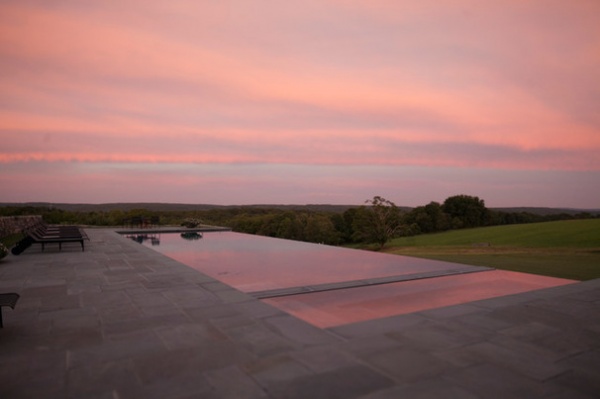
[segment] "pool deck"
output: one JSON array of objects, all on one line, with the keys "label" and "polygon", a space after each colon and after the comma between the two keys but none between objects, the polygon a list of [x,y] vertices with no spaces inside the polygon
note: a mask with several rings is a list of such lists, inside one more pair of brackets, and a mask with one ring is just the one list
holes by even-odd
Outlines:
[{"label": "pool deck", "polygon": [[53,248],[32,247],[18,257],[10,255],[0,262],[0,292],[16,292],[22,295],[15,309],[3,308],[4,329],[0,329],[0,398],[365,398],[595,398],[600,396],[600,280],[585,282],[341,326],[322,330],[107,229],[86,229],[90,240],[85,251],[66,244],[61,252]]}]

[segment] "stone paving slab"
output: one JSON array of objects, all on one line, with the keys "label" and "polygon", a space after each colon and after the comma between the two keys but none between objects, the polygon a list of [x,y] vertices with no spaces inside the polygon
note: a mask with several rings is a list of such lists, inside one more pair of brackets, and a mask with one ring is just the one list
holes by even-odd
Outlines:
[{"label": "stone paving slab", "polygon": [[62,250],[31,248],[18,257],[10,256],[0,262],[0,292],[19,292],[22,296],[15,310],[3,309],[5,328],[0,329],[0,398],[360,398],[380,399],[404,397],[417,398],[599,398],[600,392],[600,279],[586,282],[325,329],[315,327],[107,229],[87,229],[90,241],[83,253],[75,246],[65,245]]}]

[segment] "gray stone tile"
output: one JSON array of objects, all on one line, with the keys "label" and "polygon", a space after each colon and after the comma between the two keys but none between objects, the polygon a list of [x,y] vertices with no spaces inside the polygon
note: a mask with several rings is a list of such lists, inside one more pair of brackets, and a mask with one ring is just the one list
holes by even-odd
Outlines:
[{"label": "gray stone tile", "polygon": [[99,392],[91,394],[87,393],[80,395],[71,396],[72,399],[111,399],[120,398],[124,396],[117,391],[115,390],[111,390],[113,391],[109,391]]},{"label": "gray stone tile", "polygon": [[163,274],[157,275],[153,275],[149,277],[149,274],[144,274],[145,279],[142,279],[141,282],[144,287],[148,289],[154,289],[167,288],[179,286],[186,286],[190,283],[181,276],[172,276]]},{"label": "gray stone tile", "polygon": [[597,391],[590,394],[586,394],[580,391],[575,390],[567,387],[559,387],[554,391],[545,396],[544,399],[597,399]]},{"label": "gray stone tile", "polygon": [[105,292],[87,292],[80,295],[81,301],[82,306],[86,307],[103,308],[113,308],[118,307],[125,306],[131,303],[131,298],[125,293],[121,291]]},{"label": "gray stone tile", "polygon": [[387,334],[387,336],[419,349],[431,351],[447,350],[452,348],[464,346],[483,341],[491,335],[484,330],[480,330],[473,328],[467,329],[459,323],[455,323],[449,321],[442,323],[430,323],[426,325],[418,325]]},{"label": "gray stone tile", "polygon": [[66,370],[65,365],[66,359],[65,352],[46,349],[34,349],[30,351],[28,355],[8,355],[4,352],[0,358],[0,397],[5,398],[36,397],[61,397],[65,395],[65,380]]},{"label": "gray stone tile", "polygon": [[258,356],[271,356],[288,352],[298,348],[300,346],[285,338],[262,325],[258,324],[252,324],[230,329],[224,332],[228,337],[242,347]]},{"label": "gray stone tile", "polygon": [[489,332],[494,334],[505,329],[514,327],[515,323],[500,316],[495,315],[494,311],[490,311],[483,313],[476,313],[463,315],[453,318],[453,321],[460,323],[469,329],[487,330]]},{"label": "gray stone tile", "polygon": [[174,314],[170,313],[168,314],[153,316],[143,316],[139,318],[112,322],[110,323],[104,323],[101,327],[104,334],[126,333],[154,328],[158,328],[166,326],[171,326],[188,323],[189,319],[183,314]]},{"label": "gray stone tile", "polygon": [[224,303],[239,303],[244,302],[253,301],[254,299],[248,295],[239,291],[231,288],[227,290],[220,290],[213,293]]},{"label": "gray stone tile", "polygon": [[492,364],[485,364],[464,368],[455,369],[444,374],[443,378],[454,385],[474,394],[481,398],[492,399],[521,398],[525,399],[532,398],[542,398],[554,392],[552,388],[540,382],[526,377],[520,374]]},{"label": "gray stone tile", "polygon": [[162,293],[155,293],[149,292],[144,295],[139,294],[132,298],[131,299],[133,303],[137,306],[141,308],[145,308],[163,306],[169,306],[174,307],[173,303],[163,296]]},{"label": "gray stone tile", "polygon": [[383,399],[399,397],[424,398],[432,397],[567,398],[596,398],[599,392],[600,280],[592,281],[428,311],[320,330],[188,267],[104,229],[92,229],[86,251],[32,251],[0,263],[0,286],[12,288],[23,295],[15,310],[4,309],[5,328],[0,330],[0,397],[105,398],[219,398],[231,396],[282,398],[326,397]]},{"label": "gray stone tile", "polygon": [[429,322],[430,320],[419,314],[407,314],[409,315],[396,316],[364,322],[355,323],[331,328],[329,330],[337,335],[341,337],[349,338],[365,336],[371,336],[383,334],[396,331],[400,331],[411,326]]},{"label": "gray stone tile", "polygon": [[184,324],[176,326],[159,328],[154,330],[164,343],[167,348],[171,350],[175,349],[194,348],[199,346],[203,347],[217,341],[223,341],[227,339],[225,335],[210,325],[208,324],[203,324],[195,323],[193,324]]},{"label": "gray stone tile", "polygon": [[20,291],[21,296],[26,297],[36,297],[51,298],[57,296],[65,297],[67,293],[67,286],[64,282],[60,283],[62,281],[48,281],[48,283],[41,281],[33,281],[28,283],[28,287]]},{"label": "gray stone tile", "polygon": [[[600,289],[594,289],[591,285],[595,282],[587,282],[585,283],[581,283],[579,287],[571,292],[566,294],[565,296],[567,299],[587,302],[590,303],[597,303],[600,299]],[[590,285],[589,289],[584,289],[585,285]],[[597,286],[600,286],[598,283]]]},{"label": "gray stone tile", "polygon": [[173,350],[156,350],[152,352],[147,352],[133,358],[136,373],[144,385],[151,384],[158,379],[173,380],[182,375],[193,375],[197,376],[202,372],[255,361],[256,357],[229,341],[219,341],[205,344],[196,348],[188,348]]},{"label": "gray stone tile", "polygon": [[461,387],[453,385],[451,382],[439,378],[435,378],[412,384],[408,384],[397,386],[360,397],[360,399],[396,399],[400,398],[421,399],[437,399],[441,398],[448,399],[479,399],[481,397]]},{"label": "gray stone tile", "polygon": [[477,301],[470,303],[470,305],[478,307],[489,310],[500,308],[504,308],[508,306],[520,306],[524,305],[529,301],[534,299],[530,297],[523,297],[523,294],[517,294],[515,295],[509,295],[498,298],[494,298]]},{"label": "gray stone tile", "polygon": [[242,315],[238,308],[237,308],[217,302],[213,304],[204,304],[204,303],[197,307],[185,307],[181,309],[191,320],[198,321],[205,321],[230,318],[243,317],[247,320],[254,320]]},{"label": "gray stone tile", "polygon": [[217,396],[223,398],[232,398],[247,399],[264,398],[268,397],[265,391],[251,378],[236,366],[231,366],[226,368],[207,371],[204,374],[207,380],[214,388]]},{"label": "gray stone tile", "polygon": [[380,352],[369,356],[363,357],[363,360],[374,368],[403,383],[411,383],[437,376],[451,369],[452,365],[440,358],[432,355],[426,352],[408,348],[397,348],[384,352]]},{"label": "gray stone tile", "polygon": [[184,312],[179,309],[171,304],[167,304],[160,306],[154,306],[150,305],[146,306],[137,306],[142,316],[150,318],[153,317],[160,317],[162,316],[167,317],[178,316],[182,318],[182,320],[188,319]]},{"label": "gray stone tile", "polygon": [[67,393],[69,396],[98,395],[100,394],[105,395],[109,392],[140,390],[139,382],[133,370],[133,364],[131,360],[126,359],[124,360],[89,364],[83,365],[69,369],[67,376]]},{"label": "gray stone tile", "polygon": [[560,361],[560,365],[569,369],[569,372],[557,377],[554,381],[563,386],[580,393],[597,397],[600,393],[600,367],[597,366],[600,364],[600,348],[595,350],[587,351]]},{"label": "gray stone tile", "polygon": [[97,309],[98,315],[102,323],[106,325],[109,325],[113,323],[125,322],[141,318],[142,317],[142,313],[139,308],[129,303],[124,303],[123,305],[116,307],[104,307]]},{"label": "gray stone tile", "polygon": [[257,318],[264,318],[274,316],[278,316],[286,314],[286,313],[273,306],[259,301],[249,301],[245,302],[237,303],[231,305],[231,308],[235,309],[239,309],[240,312],[250,317]]},{"label": "gray stone tile", "polygon": [[111,342],[117,342],[121,341],[130,342],[139,342],[143,340],[150,340],[150,342],[156,342],[157,339],[159,339],[157,334],[153,330],[149,329],[140,330],[129,332],[118,333],[110,334],[103,334],[104,343]]},{"label": "gray stone tile", "polygon": [[223,283],[219,281],[213,280],[215,279],[211,279],[206,282],[197,285],[203,288],[212,292],[227,291],[231,290],[232,288],[226,284]]},{"label": "gray stone tile", "polygon": [[46,312],[55,311],[63,309],[76,309],[81,307],[81,303],[79,295],[55,295],[57,296],[45,297],[41,298],[40,312]]},{"label": "gray stone tile", "polygon": [[86,307],[77,307],[75,308],[59,309],[55,310],[47,311],[40,312],[38,316],[40,320],[52,320],[58,322],[69,321],[70,319],[83,317],[90,316],[95,316],[98,314],[94,308]]},{"label": "gray stone tile", "polygon": [[379,336],[361,337],[352,339],[336,346],[341,350],[357,357],[364,358],[372,355],[390,351],[401,347],[401,345],[398,341],[385,336],[381,335]]},{"label": "gray stone tile", "polygon": [[538,340],[548,336],[560,333],[561,329],[537,322],[528,322],[524,323],[520,323],[508,328],[506,328],[501,331],[501,335],[506,335],[515,338],[531,341]]},{"label": "gray stone tile", "polygon": [[460,304],[462,305],[457,305],[427,310],[418,313],[429,318],[438,319],[446,319],[464,315],[476,313],[480,313],[485,312],[479,307],[467,304]]},{"label": "gray stone tile", "polygon": [[295,342],[306,345],[316,345],[335,342],[337,340],[334,337],[323,330],[313,326],[303,321],[288,315],[283,315],[263,319],[267,324],[274,327],[281,335]]},{"label": "gray stone tile", "polygon": [[71,285],[68,289],[67,295],[76,295],[84,293],[100,293],[102,292],[101,285],[99,284],[94,286],[84,285],[86,286],[78,285]]},{"label": "gray stone tile", "polygon": [[210,303],[217,303],[215,295],[208,291],[195,286],[193,287],[183,287],[176,289],[172,289],[164,292],[163,296],[178,307],[196,307]]},{"label": "gray stone tile", "polygon": [[[492,337],[488,342],[505,348],[520,354],[520,355],[533,358],[541,361],[554,363],[561,359],[583,351],[588,348],[584,347],[579,348],[574,345],[561,345],[559,341],[557,345],[539,344],[549,342],[547,336],[536,340],[525,340],[501,335]],[[561,342],[563,341],[563,337],[561,333]]]},{"label": "gray stone tile", "polygon": [[93,334],[98,331],[101,324],[99,317],[96,315],[85,315],[81,316],[74,316],[66,318],[66,317],[59,319],[54,318],[52,321],[52,334],[66,334],[87,332],[89,334]]},{"label": "gray stone tile", "polygon": [[182,370],[170,378],[166,378],[162,375],[144,384],[139,392],[119,392],[117,397],[120,399],[130,397],[134,399],[138,398],[149,399],[161,399],[170,398],[185,399],[200,398],[204,399],[217,398],[216,393],[214,389],[200,372],[196,370]]},{"label": "gray stone tile", "polygon": [[100,288],[101,288],[102,292],[117,291],[123,291],[129,289],[135,289],[143,287],[141,283],[136,281],[129,281],[125,281],[117,282],[109,282],[102,284]]},{"label": "gray stone tile", "polygon": [[72,350],[85,347],[99,345],[103,344],[103,336],[98,330],[82,329],[68,332],[62,331],[56,334],[48,334],[41,336],[27,337],[23,337],[22,343],[26,345],[31,342],[31,343],[35,343],[34,349],[42,351],[59,351],[63,352],[67,350]]},{"label": "gray stone tile", "polygon": [[508,369],[514,372],[539,381],[543,381],[557,376],[564,373],[567,369],[566,367],[553,363],[548,362],[548,359],[534,351],[525,351],[523,347],[517,348],[511,347],[509,348],[488,342],[471,345],[465,348],[465,350],[475,356],[481,357],[488,363],[494,364]]},{"label": "gray stone tile", "polygon": [[68,369],[120,360],[136,356],[141,356],[147,353],[153,353],[157,351],[167,351],[161,340],[155,336],[147,336],[143,339],[137,339],[134,334],[130,334],[131,339],[107,340],[97,345],[75,348],[67,350],[67,365]]},{"label": "gray stone tile", "polygon": [[563,330],[554,334],[548,335],[531,341],[538,347],[546,349],[555,353],[557,357],[561,358],[581,353],[598,347],[600,340],[600,334],[589,330],[585,327],[573,327],[566,326]]},{"label": "gray stone tile", "polygon": [[306,366],[286,355],[281,356],[273,356],[264,358],[260,358],[256,360],[243,365],[243,370],[254,379],[262,386],[269,386],[276,383],[288,382],[300,377],[311,375],[313,373]]},{"label": "gray stone tile", "polygon": [[294,399],[315,398],[342,399],[358,397],[387,388],[393,385],[393,381],[367,367],[361,366],[353,366],[355,367],[340,368],[332,371],[299,377],[289,382],[277,383],[272,384],[266,387],[271,397],[276,398]]},{"label": "gray stone tile", "polygon": [[356,358],[345,352],[327,345],[305,348],[290,353],[290,356],[304,365],[314,372],[321,373],[335,370],[339,368],[344,368],[354,366],[357,364]]},{"label": "gray stone tile", "polygon": [[257,324],[257,320],[239,312],[235,311],[232,315],[228,316],[223,313],[224,317],[215,318],[211,318],[210,323],[220,330],[226,333],[227,331],[241,327],[248,326],[253,326]]},{"label": "gray stone tile", "polygon": [[587,301],[585,300],[561,297],[562,298],[541,299],[530,303],[529,306],[536,309],[550,310],[571,316],[580,317],[587,317],[591,315],[600,313],[600,306],[595,304],[593,301]]},{"label": "gray stone tile", "polygon": [[559,312],[554,309],[544,309],[537,306],[526,305],[524,306],[513,306],[515,305],[497,309],[492,313],[494,317],[508,322],[513,325],[519,323],[539,322],[539,323],[560,328],[563,326],[568,326],[578,322],[576,317],[568,314]]},{"label": "gray stone tile", "polygon": [[458,347],[453,349],[445,350],[438,350],[432,353],[434,357],[435,356],[456,367],[461,368],[469,367],[483,364],[485,361],[481,356],[465,349],[464,347]]}]

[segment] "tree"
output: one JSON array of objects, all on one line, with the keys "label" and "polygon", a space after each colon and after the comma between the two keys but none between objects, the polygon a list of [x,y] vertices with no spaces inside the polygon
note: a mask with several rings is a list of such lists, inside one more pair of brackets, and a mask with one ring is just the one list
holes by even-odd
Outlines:
[{"label": "tree", "polygon": [[397,235],[401,227],[401,211],[394,203],[379,196],[375,196],[372,200],[367,200],[368,207],[363,206],[355,213],[353,224],[354,224],[355,238],[368,242],[378,243],[382,249],[388,241]]},{"label": "tree", "polygon": [[484,226],[488,224],[490,215],[488,210],[485,206],[484,201],[476,197],[465,195],[458,195],[447,198],[442,205],[442,210],[450,217],[453,228],[463,228]]},{"label": "tree", "polygon": [[405,216],[405,221],[408,225],[412,226],[410,230],[412,234],[429,233],[448,230],[450,227],[450,223],[448,215],[444,213],[440,204],[436,202],[430,202],[428,205],[416,207]]},{"label": "tree", "polygon": [[320,214],[310,214],[308,216],[304,230],[304,237],[305,241],[324,244],[333,245],[339,244],[340,238],[340,233],[336,230],[332,221],[328,216]]}]

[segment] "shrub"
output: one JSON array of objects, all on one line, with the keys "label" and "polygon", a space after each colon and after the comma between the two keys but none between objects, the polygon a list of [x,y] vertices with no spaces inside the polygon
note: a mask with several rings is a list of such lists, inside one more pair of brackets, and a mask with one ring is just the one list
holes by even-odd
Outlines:
[{"label": "shrub", "polygon": [[0,259],[1,259],[8,255],[9,251],[7,247],[4,244],[0,243]]}]

